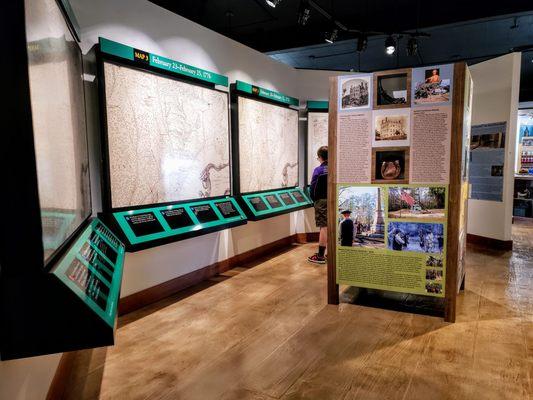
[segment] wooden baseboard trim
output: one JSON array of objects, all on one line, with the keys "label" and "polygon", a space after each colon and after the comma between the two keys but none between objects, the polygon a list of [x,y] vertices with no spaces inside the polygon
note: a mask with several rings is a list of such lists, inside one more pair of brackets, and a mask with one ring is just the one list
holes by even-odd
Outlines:
[{"label": "wooden baseboard trim", "polygon": [[301,241],[302,237],[303,234],[296,234],[289,236],[237,255],[225,260],[210,265],[160,284],[130,295],[120,299],[118,309],[118,313],[120,316],[131,312],[175,294],[183,290],[224,272],[247,263],[252,262],[273,252],[281,250],[290,246],[295,243],[306,243],[306,241]]},{"label": "wooden baseboard trim", "polygon": [[494,250],[500,250],[507,251],[512,250],[513,246],[513,240],[507,240],[507,241],[490,238],[473,234],[467,234],[467,243],[470,244],[481,247]]},{"label": "wooden baseboard trim", "polygon": [[309,232],[305,233],[297,233],[296,236],[296,242],[299,243],[303,244],[308,243],[318,242],[319,238],[319,232]]}]

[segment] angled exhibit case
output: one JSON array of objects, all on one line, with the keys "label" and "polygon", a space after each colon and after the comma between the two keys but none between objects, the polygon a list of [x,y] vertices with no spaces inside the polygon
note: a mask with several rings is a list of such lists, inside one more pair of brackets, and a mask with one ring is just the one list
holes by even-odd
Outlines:
[{"label": "angled exhibit case", "polygon": [[99,71],[104,176],[103,201],[104,212],[101,216],[125,243],[128,251],[135,251],[224,229],[246,223],[246,216],[231,194],[231,173],[228,92],[217,89],[216,85],[227,87],[228,81],[226,77],[102,38],[100,38],[98,63]]},{"label": "angled exhibit case", "polygon": [[0,163],[5,187],[10,196],[1,196],[2,209],[7,210],[0,232],[0,296],[1,306],[0,355],[3,360],[109,345],[113,345],[125,247],[100,220],[91,218],[92,213],[85,108],[82,55],[78,42],[76,24],[67,1],[45,0],[27,0],[2,6],[11,36],[7,50],[11,57],[5,90],[12,95],[13,101],[3,109],[6,128],[2,140]]},{"label": "angled exhibit case", "polygon": [[238,80],[232,87],[232,133],[234,176],[234,191],[241,206],[250,220],[259,220],[309,207],[311,203],[309,198],[298,185],[299,156],[298,151],[298,110],[290,107],[299,105],[298,100],[281,93],[258,87]]}]

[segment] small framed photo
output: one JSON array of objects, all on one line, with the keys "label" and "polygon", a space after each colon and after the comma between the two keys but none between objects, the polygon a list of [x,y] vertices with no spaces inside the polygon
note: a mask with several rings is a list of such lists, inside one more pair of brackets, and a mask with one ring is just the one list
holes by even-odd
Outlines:
[{"label": "small framed photo", "polygon": [[411,105],[411,69],[401,69],[399,70],[378,72],[374,73],[373,81],[374,85],[373,106],[374,109],[382,109],[409,108]]},{"label": "small framed photo", "polygon": [[409,147],[390,147],[386,148],[372,148],[372,160],[371,183],[381,183],[385,184],[392,183],[409,183]]},{"label": "small framed photo", "polygon": [[410,109],[393,109],[389,110],[377,110],[373,112],[373,116],[372,147],[387,147],[391,146],[395,147],[406,146],[410,146],[410,138],[411,134],[410,129],[410,121],[411,117],[410,113]]},{"label": "small framed photo", "polygon": [[339,86],[338,91],[339,104],[338,111],[346,111],[368,109],[372,109],[372,74],[360,75],[347,76],[339,78]]}]

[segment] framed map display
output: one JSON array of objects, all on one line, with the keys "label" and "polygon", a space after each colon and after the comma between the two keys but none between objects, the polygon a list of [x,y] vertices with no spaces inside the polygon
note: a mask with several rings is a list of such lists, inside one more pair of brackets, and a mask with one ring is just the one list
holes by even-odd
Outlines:
[{"label": "framed map display", "polygon": [[237,102],[238,110],[238,164],[240,193],[249,193],[289,187],[294,187],[298,185],[298,110],[242,96],[238,96]]},{"label": "framed map display", "polygon": [[76,231],[91,214],[91,203],[83,79],[82,55],[71,26],[65,19],[56,0],[25,0],[25,11],[31,108],[37,175],[45,263],[47,263],[57,251]]},{"label": "framed map display", "polygon": [[310,184],[313,171],[319,164],[317,157],[317,150],[322,146],[328,146],[328,112],[308,112],[308,118],[307,161],[307,183]]},{"label": "framed map display", "polygon": [[231,190],[228,93],[166,75],[103,60],[103,74],[105,82],[105,97],[106,137],[108,164],[108,206],[112,209],[160,204],[229,195]]}]

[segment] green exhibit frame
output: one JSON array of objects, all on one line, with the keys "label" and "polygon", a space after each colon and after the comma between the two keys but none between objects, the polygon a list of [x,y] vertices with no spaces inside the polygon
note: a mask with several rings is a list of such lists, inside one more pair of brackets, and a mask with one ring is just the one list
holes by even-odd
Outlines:
[{"label": "green exhibit frame", "polygon": [[[310,207],[312,202],[305,191],[298,187],[295,188],[276,190],[257,193],[251,193],[243,195],[239,198],[247,215],[250,220],[259,220]],[[266,205],[266,209],[262,210],[256,210],[252,204],[251,199],[260,198],[262,202]],[[282,206],[273,208],[266,197],[274,196]],[[284,194],[288,195],[294,202],[293,204],[285,204],[280,196]],[[298,201],[293,192],[297,192],[305,201]]]},{"label": "green exhibit frame", "polygon": [[253,95],[262,98],[277,102],[284,104],[295,106],[299,106],[299,99],[286,95],[282,93],[256,86],[242,81],[236,80],[235,88],[237,91]]},{"label": "green exhibit frame", "polygon": [[[297,112],[299,111],[293,107],[299,105],[299,99],[291,97],[282,93],[263,88],[238,80],[231,85],[232,131],[233,178],[234,190],[237,200],[246,214],[249,220],[256,221],[276,216],[311,207],[312,203],[307,192],[303,190],[298,186],[294,186],[262,191],[250,192],[242,193],[240,187],[239,148],[238,149],[239,137],[239,127],[238,122],[239,118],[237,101],[239,96],[248,98],[290,108]],[[256,210],[250,201],[254,198],[258,198],[265,204],[265,209],[261,210]],[[266,199],[267,196],[274,196],[280,203],[279,207],[272,207]],[[295,202],[292,204],[285,204],[280,197],[282,195],[287,195]],[[297,192],[305,201],[299,201],[290,193]],[[300,158],[298,155],[298,161],[300,164]]]},{"label": "green exhibit frame", "polygon": [[329,108],[329,101],[313,100],[308,100],[307,103],[307,110],[310,111],[323,111],[327,112]]},{"label": "green exhibit frame", "polygon": [[[124,246],[116,236],[98,219],[94,219],[73,244],[68,251],[54,268],[51,272],[92,310],[96,314],[112,328],[114,328],[120,290],[125,250]],[[106,305],[105,310],[101,308],[89,294],[81,288],[68,277],[68,269],[76,260],[81,263],[105,285],[110,290],[107,296],[101,292],[97,296],[102,297]],[[113,267],[111,271],[103,262],[95,266],[95,262],[91,263],[81,255],[81,250],[87,242],[91,249]],[[113,262],[95,243],[95,237],[102,241],[117,253],[117,258]],[[102,274],[101,269],[103,269],[112,277],[111,281]]]},{"label": "green exhibit frame", "polygon": [[[241,225],[246,223],[246,215],[233,196],[224,198],[194,201],[162,206],[157,206],[132,210],[114,212],[112,215],[115,222],[125,237],[128,251],[135,251],[147,248],[146,243],[153,242],[157,245],[183,239],[194,236],[197,236],[200,231],[203,234],[212,232],[230,227]],[[157,221],[161,226],[163,230],[159,232],[142,235],[136,235],[128,223],[125,217],[147,213],[153,213]],[[193,224],[176,229],[172,229],[163,216],[162,211],[184,209],[189,218],[192,220]],[[201,223],[191,208],[195,206],[209,205],[216,215],[217,220]],[[230,217],[225,217],[215,205],[230,202],[235,209],[238,215]]]},{"label": "green exhibit frame", "polygon": [[[200,86],[223,92],[227,94],[226,90],[214,88],[218,85],[228,87],[228,77],[201,69],[100,37],[100,48],[98,60],[99,69],[101,106],[102,140],[104,151],[104,185],[103,192],[104,212],[99,215],[126,245],[126,251],[133,252],[237,226],[247,223],[245,214],[232,196],[221,196],[209,198],[200,198],[161,203],[118,208],[113,207],[110,190],[109,167],[105,102],[105,81],[103,73],[103,65],[105,61],[137,69]],[[149,213],[153,214],[157,228],[146,234],[141,228],[136,234],[126,219],[126,217]],[[192,223],[173,229],[166,221],[161,212],[167,210],[183,209]],[[196,217],[190,207],[205,205],[210,206],[217,219],[201,223]],[[223,216],[215,204],[230,202],[234,210],[230,217]],[[231,139],[231,129],[228,130]]]},{"label": "green exhibit frame", "polygon": [[228,77],[206,70],[205,70],[186,64],[161,56],[141,50],[104,38],[99,37],[100,51],[104,53],[128,60],[137,62],[148,65],[152,67],[188,77],[196,79],[216,85],[228,87]]}]

